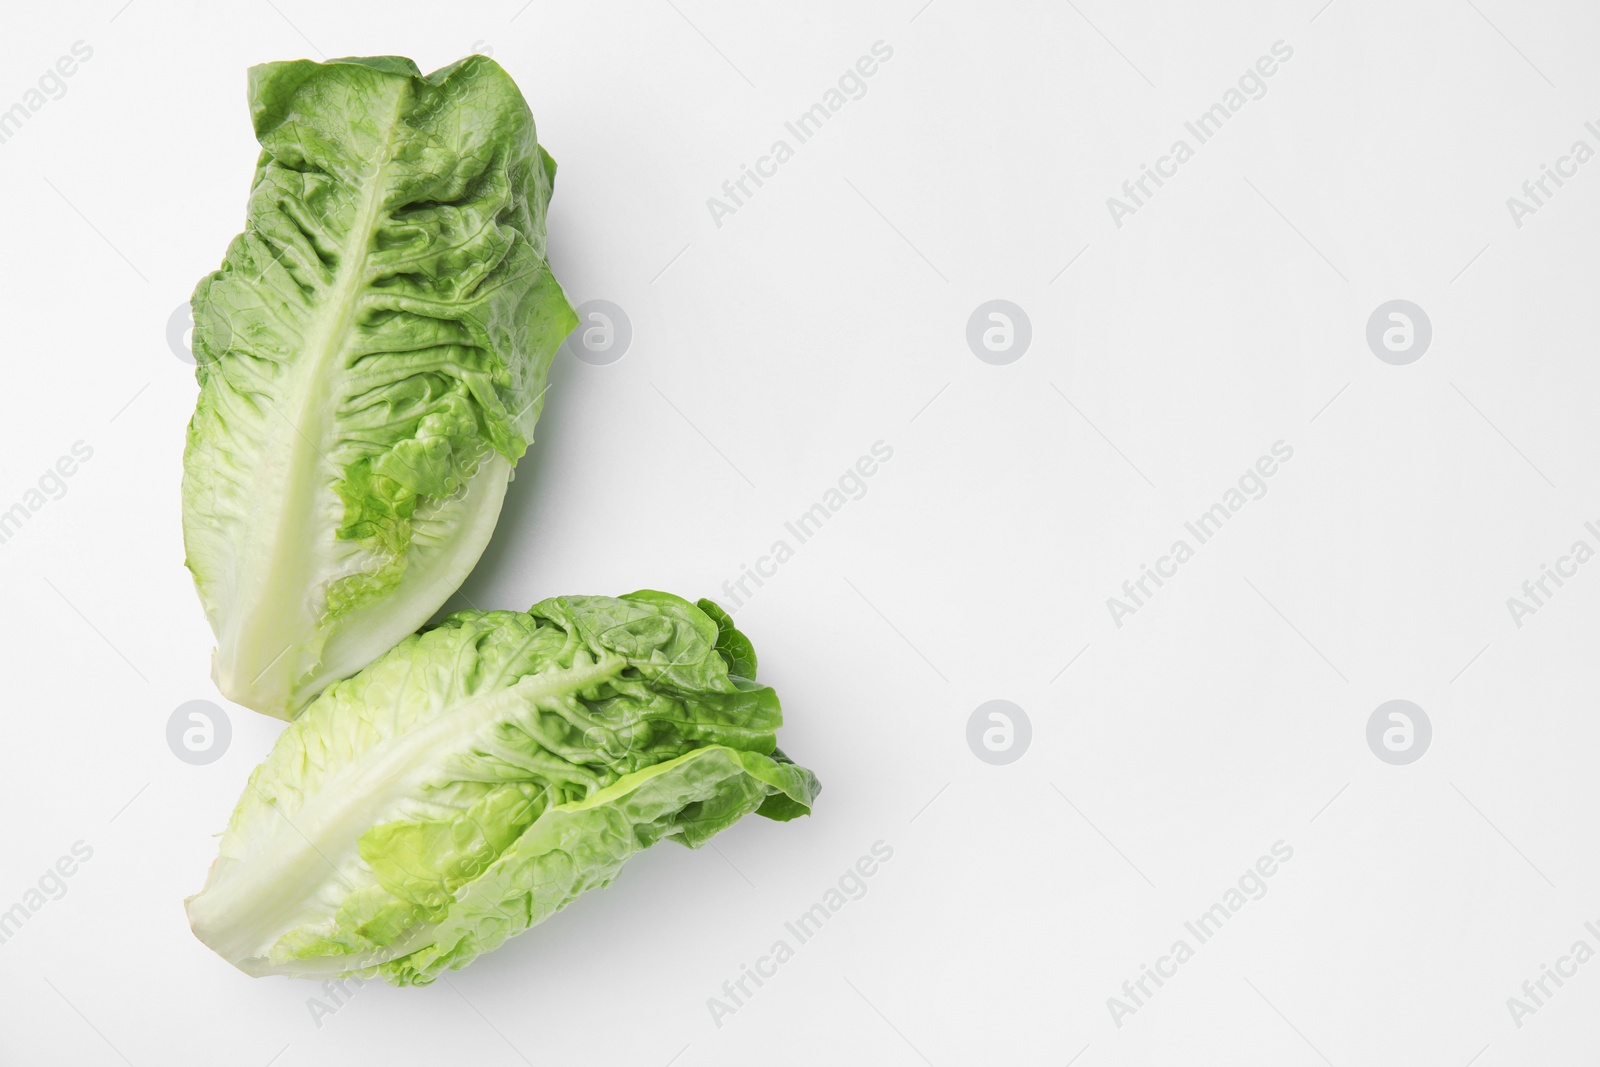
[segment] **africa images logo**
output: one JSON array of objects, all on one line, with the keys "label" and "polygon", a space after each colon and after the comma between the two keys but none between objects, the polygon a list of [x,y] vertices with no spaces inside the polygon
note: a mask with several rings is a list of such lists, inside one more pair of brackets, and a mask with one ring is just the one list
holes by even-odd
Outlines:
[{"label": "africa images logo", "polygon": [[1268,92],[1267,80],[1294,56],[1294,48],[1281,39],[1272,44],[1269,55],[1262,55],[1238,77],[1236,84],[1225,90],[1220,99],[1183,126],[1195,144],[1182,137],[1175,140],[1167,153],[1157,158],[1154,165],[1141,164],[1139,176],[1124,181],[1121,191],[1125,199],[1114,196],[1107,198],[1106,205],[1114,226],[1120,230],[1126,217],[1137,213],[1167,181],[1177,176],[1182,165],[1194,158],[1197,146],[1205,144],[1219,133],[1225,124],[1249,102],[1262,99]]},{"label": "africa images logo", "polygon": [[839,75],[834,86],[830,86],[818,101],[812,104],[793,120],[784,122],[785,137],[776,138],[766,153],[756,158],[754,165],[741,164],[739,176],[723,181],[721,196],[707,197],[706,206],[713,222],[720,230],[725,217],[737,213],[767,181],[777,176],[780,167],[795,157],[797,147],[813,139],[833,116],[843,110],[848,102],[861,100],[868,92],[868,82],[894,55],[894,48],[881,39],[872,44],[869,54],[862,55]]},{"label": "africa images logo", "polygon": [[83,63],[87,63],[94,55],[93,48],[81,39],[70,45],[70,54],[61,56],[37,78],[36,86],[25,91],[20,100],[0,112],[0,144],[6,143],[17,135],[22,127],[50,101],[60,100],[68,91],[68,80],[77,73]]}]

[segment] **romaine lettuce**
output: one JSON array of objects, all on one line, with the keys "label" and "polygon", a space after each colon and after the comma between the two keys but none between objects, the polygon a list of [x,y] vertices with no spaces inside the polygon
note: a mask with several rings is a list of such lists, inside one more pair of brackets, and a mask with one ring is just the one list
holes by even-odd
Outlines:
[{"label": "romaine lettuce", "polygon": [[225,833],[204,890],[186,903],[192,927],[201,940],[246,973],[300,976],[380,975],[396,985],[426,984],[558,911],[583,891],[610,884],[628,857],[666,836],[694,848],[752,811],[779,821],[806,814],[820,787],[812,773],[791,763],[774,745],[782,714],[774,691],[754,683],[755,651],[716,604],[644,590],[624,597],[563,597],[541,602],[528,613],[464,611],[405,641],[352,678],[333,684],[284,731],[266,761],[254,771]]},{"label": "romaine lettuce", "polygon": [[547,264],[544,220],[556,165],[537,142],[534,120],[512,79],[493,60],[475,55],[424,78],[410,60],[394,57],[270,63],[251,69],[248,95],[260,147],[244,232],[232,241],[221,269],[201,281],[193,296],[193,345],[201,391],[187,437],[183,498],[186,557],[217,641],[212,674],[228,698],[278,717],[290,717],[329,682],[350,675],[423,624],[459,586],[489,541],[514,464],[530,444],[553,354],[577,320]]}]

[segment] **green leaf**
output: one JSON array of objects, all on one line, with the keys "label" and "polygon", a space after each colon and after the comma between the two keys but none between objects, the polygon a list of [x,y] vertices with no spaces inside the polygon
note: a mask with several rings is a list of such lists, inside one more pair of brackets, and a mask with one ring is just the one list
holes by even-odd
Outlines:
[{"label": "green leaf", "polygon": [[717,649],[727,663],[730,673],[738,677],[754,680],[757,674],[757,657],[752,643],[735,627],[731,616],[712,600],[703,598],[696,604],[718,626]]},{"label": "green leaf", "polygon": [[426,77],[403,57],[269,63],[250,70],[250,109],[261,148],[242,234],[235,238],[220,269],[201,281],[192,300],[200,397],[188,431],[183,492],[186,558],[217,639],[213,676],[230,700],[288,718],[328,683],[354,672],[425,622],[459,585],[488,544],[513,467],[532,439],[553,354],[577,320],[547,263],[545,219],[555,165],[539,145],[532,116],[514,83],[494,61],[476,55]]},{"label": "green leaf", "polygon": [[667,836],[694,848],[779,795],[805,814],[818,788],[810,773],[761,755],[713,745],[625,777],[588,799],[551,809],[485,870],[456,894],[452,907],[434,929],[431,944],[379,966],[378,973],[397,985],[426,985],[446,969],[457,969],[568,905],[583,892],[610,884],[629,857]]},{"label": "green leaf", "polygon": [[752,811],[782,821],[808,812],[819,787],[814,776],[775,750],[782,710],[772,689],[730,675],[714,618],[682,598],[648,590],[623,597],[563,597],[541,602],[528,612],[461,612],[401,643],[353,677],[330,686],[282,734],[265,762],[254,771],[223,838],[205,888],[186,903],[197,936],[250,974],[318,975],[379,973],[399,984],[426,983],[552,914],[585,890],[610,883],[629,856],[666,836],[694,848]]}]

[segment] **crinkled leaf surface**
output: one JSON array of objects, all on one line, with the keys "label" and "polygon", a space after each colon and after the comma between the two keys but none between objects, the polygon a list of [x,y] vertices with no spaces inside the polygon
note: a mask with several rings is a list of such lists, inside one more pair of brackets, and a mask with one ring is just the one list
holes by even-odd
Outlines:
[{"label": "crinkled leaf surface", "polygon": [[551,359],[577,320],[546,262],[545,214],[556,166],[538,144],[532,115],[513,81],[494,61],[475,55],[424,78],[410,61],[395,57],[264,64],[250,71],[250,104],[260,152],[243,231],[231,244],[221,268],[200,282],[192,302],[200,395],[187,437],[183,498],[186,557],[217,640],[213,676],[230,700],[288,718],[327,684],[357,670],[423,624],[461,583],[489,541],[514,464],[531,442]]},{"label": "crinkled leaf surface", "polygon": [[731,673],[727,646],[749,650],[749,643],[713,603],[714,614],[670,594],[643,591],[622,597],[563,597],[541,602],[527,613],[464,611],[398,645],[358,674],[329,687],[284,731],[267,760],[255,770],[230,822],[204,890],[186,903],[193,928],[203,941],[247,973],[311,976],[380,974],[395,984],[425,984],[558,911],[583,891],[611,883],[628,857],[667,836],[694,848],[751,812],[782,821],[807,813],[820,786],[774,747],[782,712],[773,690]]}]

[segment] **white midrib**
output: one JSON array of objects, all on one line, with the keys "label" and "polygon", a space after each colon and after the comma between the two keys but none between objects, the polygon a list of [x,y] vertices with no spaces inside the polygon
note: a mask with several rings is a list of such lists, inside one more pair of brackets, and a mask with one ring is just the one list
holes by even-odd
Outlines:
[{"label": "white midrib", "polygon": [[[325,485],[315,476],[328,440],[329,391],[318,387],[330,363],[342,352],[355,311],[356,297],[366,281],[367,255],[380,218],[389,170],[393,161],[395,132],[412,90],[404,83],[397,96],[380,159],[365,190],[343,249],[333,284],[302,337],[302,357],[295,365],[297,408],[277,413],[282,424],[277,440],[288,458],[281,468],[280,483],[259,498],[268,520],[257,525],[258,544],[266,544],[267,565],[247,567],[248,585],[236,600],[232,638],[235,658],[242,642],[248,639],[255,656],[243,663],[249,676],[233,679],[242,692],[251,692],[262,684],[285,704],[285,716],[294,678],[304,670],[293,647],[300,631],[314,627],[317,603],[306,581],[309,566],[330,537],[320,522],[330,511],[316,506],[316,495]],[[270,620],[270,630],[251,636],[242,633],[246,621]],[[267,671],[277,671],[276,678],[262,679]],[[257,553],[246,552],[246,559],[255,560]]]},{"label": "white midrib", "polygon": [[[233,962],[264,958],[279,937],[300,924],[330,917],[328,894],[318,891],[332,882],[335,899],[342,900],[348,888],[345,881],[362,833],[388,819],[402,801],[415,797],[445,753],[462,751],[490,727],[509,719],[516,706],[536,707],[557,696],[582,691],[616,677],[627,665],[627,659],[612,655],[589,664],[526,676],[514,685],[474,698],[414,729],[362,753],[350,766],[325,778],[293,815],[280,811],[272,833],[248,845],[249,856],[226,863],[219,859],[215,884],[210,884],[188,903],[192,926],[207,944]],[[383,959],[364,959],[360,967]]]}]

